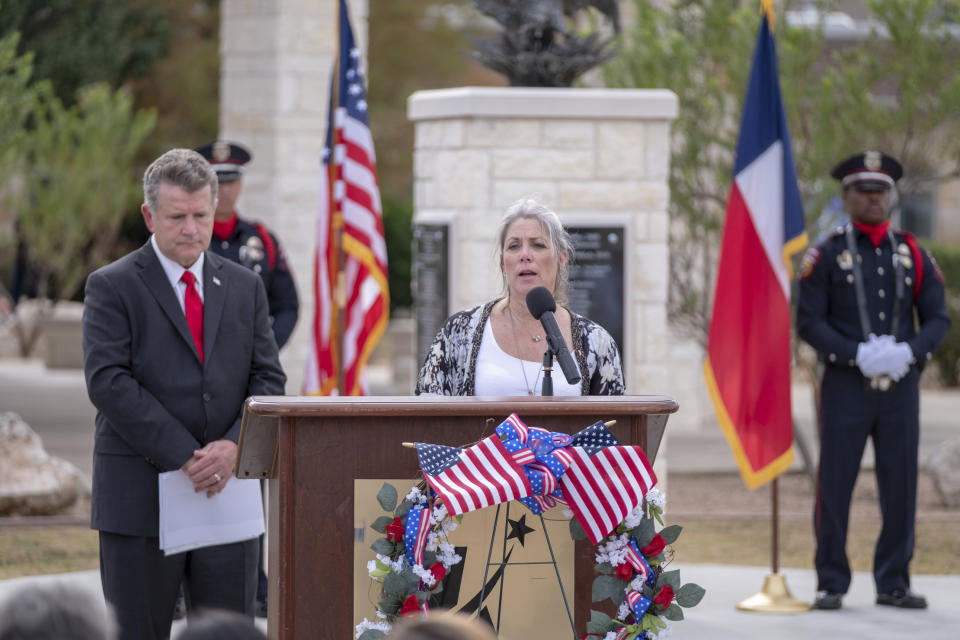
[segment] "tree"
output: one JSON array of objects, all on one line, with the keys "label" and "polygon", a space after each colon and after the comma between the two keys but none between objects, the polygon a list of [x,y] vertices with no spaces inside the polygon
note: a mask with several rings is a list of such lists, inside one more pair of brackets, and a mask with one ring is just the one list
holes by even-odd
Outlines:
[{"label": "tree", "polygon": [[163,4],[147,0],[6,0],[0,13],[0,33],[19,32],[21,36],[19,53],[34,52],[34,71],[38,78],[50,79],[57,95],[64,104],[73,105],[78,89],[96,82],[105,82],[116,88],[130,78],[146,75],[155,61],[165,55],[170,38],[171,20]]},{"label": "tree", "polygon": [[[27,262],[36,283],[35,297],[41,301],[41,316],[48,314],[57,300],[71,298],[77,293],[88,273],[125,250],[118,243],[120,226],[138,186],[132,158],[155,123],[155,113],[134,110],[132,99],[122,91],[115,92],[102,83],[78,91],[75,104],[67,106],[55,95],[51,82],[27,83],[31,70],[30,56],[15,56],[16,34],[0,40],[0,104],[14,106],[17,123],[0,125],[0,134],[4,142],[0,179],[3,210],[13,214],[15,232],[2,234],[0,242],[4,254],[12,255],[17,244],[27,247]],[[39,321],[30,326],[14,315],[22,355],[29,355],[39,335]]]},{"label": "tree", "polygon": [[[30,56],[18,56],[16,52],[20,36],[15,33],[0,38],[0,112],[3,116],[0,120],[0,178],[11,175],[15,168],[21,164],[22,153],[27,135],[26,127],[28,120],[36,105],[36,89],[30,83],[32,68]],[[10,202],[19,187],[3,179],[0,183],[0,213],[9,210]],[[0,242],[3,237],[3,232],[0,228]]]},{"label": "tree", "polygon": [[[808,224],[816,220],[828,200],[837,194],[836,184],[827,177],[830,167],[841,158],[866,148],[881,148],[901,157],[907,177],[899,187],[906,197],[933,182],[959,175],[960,137],[944,133],[960,129],[960,80],[954,71],[960,48],[955,25],[960,17],[959,0],[867,0],[875,29],[863,41],[834,47],[824,37],[824,19],[834,2],[813,2],[818,10],[812,23],[792,25],[784,17],[795,2],[781,2],[775,33],[779,57],[781,82]],[[759,0],[679,0],[665,7],[652,0],[634,0],[637,13],[633,28],[626,33],[621,55],[604,68],[608,86],[667,87],[679,95],[680,111],[674,127],[671,173],[671,284],[668,310],[673,324],[705,345],[709,323],[719,242],[731,176],[741,107],[761,9]]]}]

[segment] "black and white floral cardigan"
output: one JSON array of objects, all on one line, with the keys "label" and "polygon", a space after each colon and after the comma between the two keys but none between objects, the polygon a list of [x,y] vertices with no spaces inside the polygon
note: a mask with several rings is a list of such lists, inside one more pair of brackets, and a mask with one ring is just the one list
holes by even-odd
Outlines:
[{"label": "black and white floral cardigan", "polygon": [[[456,313],[447,320],[432,344],[419,374],[415,391],[417,395],[425,394],[455,396],[475,396],[475,370],[484,328],[493,307],[499,300],[495,300],[482,306]],[[623,395],[625,391],[618,349],[610,334],[599,325],[586,318],[568,310],[570,314],[574,356],[581,374],[581,395]]]}]

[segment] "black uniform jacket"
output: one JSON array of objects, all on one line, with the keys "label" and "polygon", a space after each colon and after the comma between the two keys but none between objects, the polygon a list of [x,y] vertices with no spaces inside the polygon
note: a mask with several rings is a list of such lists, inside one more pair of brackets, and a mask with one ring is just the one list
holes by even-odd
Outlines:
[{"label": "black uniform jacket", "polygon": [[[911,233],[894,231],[895,248],[885,236],[877,248],[867,235],[854,228],[855,239],[863,276],[867,313],[871,331],[878,336],[891,333],[896,292],[894,259],[903,265],[903,297],[899,305],[896,340],[908,343],[918,364],[922,366],[930,357],[945,335],[949,325],[942,274],[928,251],[919,246]],[[854,256],[847,250],[846,227],[841,227],[817,247],[808,250],[801,264],[797,313],[797,330],[800,337],[814,347],[827,364],[843,367],[855,367],[857,347],[864,339],[859,316],[853,267]]]},{"label": "black uniform jacket", "polygon": [[210,250],[219,255],[253,270],[261,276],[266,290],[273,329],[278,346],[282,347],[288,340],[296,324],[298,313],[298,295],[292,274],[287,264],[284,252],[275,235],[268,231],[263,225],[238,217],[236,225],[231,235],[225,239],[214,236],[211,241]]}]

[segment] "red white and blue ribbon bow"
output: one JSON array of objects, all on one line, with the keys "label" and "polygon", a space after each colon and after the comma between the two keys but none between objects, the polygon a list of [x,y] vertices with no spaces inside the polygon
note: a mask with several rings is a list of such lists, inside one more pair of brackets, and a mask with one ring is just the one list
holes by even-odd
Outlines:
[{"label": "red white and blue ribbon bow", "polygon": [[647,585],[652,585],[655,581],[655,576],[652,569],[640,551],[635,539],[631,538],[629,544],[626,549],[626,560],[637,572]]},{"label": "red white and blue ribbon bow", "polygon": [[635,621],[639,623],[645,613],[652,603],[650,599],[644,596],[639,592],[635,590],[630,590],[627,594],[626,599],[628,604],[633,612]]},{"label": "red white and blue ribbon bow", "polygon": [[422,565],[424,551],[431,525],[431,517],[430,510],[422,505],[417,505],[410,508],[407,514],[404,536],[404,542],[407,562],[409,566]]}]

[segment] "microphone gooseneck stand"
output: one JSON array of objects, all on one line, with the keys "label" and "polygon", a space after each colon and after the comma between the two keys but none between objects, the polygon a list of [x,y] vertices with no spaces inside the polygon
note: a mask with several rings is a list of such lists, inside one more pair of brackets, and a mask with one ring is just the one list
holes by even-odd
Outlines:
[{"label": "microphone gooseneck stand", "polygon": [[554,356],[555,355],[548,343],[548,346],[544,353],[543,360],[543,376],[541,392],[541,396],[553,396],[553,385],[551,373]]}]

